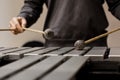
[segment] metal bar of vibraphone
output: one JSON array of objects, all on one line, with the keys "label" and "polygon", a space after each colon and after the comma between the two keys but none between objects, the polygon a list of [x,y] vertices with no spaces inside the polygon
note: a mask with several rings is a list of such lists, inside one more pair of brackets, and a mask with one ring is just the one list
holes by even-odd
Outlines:
[{"label": "metal bar of vibraphone", "polygon": [[120,47],[113,47],[115,48],[111,47],[110,50],[108,57],[108,60],[111,61],[118,61],[119,63],[120,59]]},{"label": "metal bar of vibraphone", "polygon": [[11,75],[17,73],[15,72],[20,71],[25,68],[33,64],[34,64],[39,61],[43,59],[45,57],[41,56],[27,56],[29,57],[24,57],[24,58],[9,64],[10,65],[6,65],[0,68],[0,80],[3,80]]},{"label": "metal bar of vibraphone", "polygon": [[88,57],[78,56],[80,57],[71,57],[71,59],[70,59],[56,69],[52,72],[50,73],[46,76],[41,79],[38,80],[69,80],[76,79],[72,76],[75,76],[77,73],[84,65],[87,61],[88,59]]},{"label": "metal bar of vibraphone", "polygon": [[18,79],[25,80],[34,80],[38,77],[43,76],[46,72],[50,72],[48,71],[50,70],[55,67],[55,66],[60,64],[62,62],[64,62],[62,61],[66,58],[65,57],[59,56],[57,57],[49,57],[42,61],[36,64],[35,64],[29,68],[21,72],[17,75],[16,75],[8,79],[10,80],[14,80]]},{"label": "metal bar of vibraphone", "polygon": [[18,48],[16,47],[2,47],[4,48],[0,48],[0,52],[10,50]]},{"label": "metal bar of vibraphone", "polygon": [[1,59],[7,55],[2,52],[7,51],[18,48],[16,47],[0,47],[0,59]]},{"label": "metal bar of vibraphone", "polygon": [[66,54],[62,55],[65,56],[81,56],[87,52],[87,51],[91,49],[90,47],[86,47],[82,50],[75,50],[75,49],[71,51]]},{"label": "metal bar of vibraphone", "polygon": [[48,53],[52,51],[54,51],[60,48],[61,47],[46,47],[46,48],[36,51],[30,53],[24,54],[24,56],[35,55],[42,55]]},{"label": "metal bar of vibraphone", "polygon": [[[7,59],[10,60],[16,60],[24,57],[24,54],[29,53],[43,49],[43,47],[27,47],[27,49],[17,51],[11,52],[9,52],[8,56],[7,54]],[[19,49],[19,48],[18,47],[18,49]]]},{"label": "metal bar of vibraphone", "polygon": [[28,49],[28,47],[16,47],[11,49],[0,51],[0,53],[1,53],[5,54],[14,52],[22,50]]},{"label": "metal bar of vibraphone", "polygon": [[[4,48],[0,48],[0,54],[5,54],[12,51],[18,50],[18,47],[2,47]],[[23,48],[22,46],[20,49],[19,47],[19,50]]]},{"label": "metal bar of vibraphone", "polygon": [[91,56],[89,57],[93,60],[103,60],[105,56],[107,48],[108,47],[93,47],[92,49],[87,52],[84,56]]},{"label": "metal bar of vibraphone", "polygon": [[[4,56],[4,59],[6,59],[6,60],[17,60],[17,59],[23,58],[24,56],[30,56],[30,55],[42,55],[42,54],[46,54],[47,53],[49,54],[50,52],[54,52],[56,50],[60,49],[60,47],[49,47],[49,48],[45,48],[45,47],[33,47],[31,48],[31,47],[21,47],[22,48],[18,47],[14,49],[4,50],[1,53],[7,54],[6,56]],[[67,48],[65,49],[64,47],[62,50],[63,50],[64,53],[67,52],[69,50],[73,49],[73,47],[72,48],[69,47],[69,48]],[[58,51],[56,51],[57,53],[56,54],[60,52],[61,53],[61,50],[59,52]],[[23,48],[23,49],[22,49]],[[3,57],[3,56],[2,57]]]},{"label": "metal bar of vibraphone", "polygon": [[3,47],[5,48],[0,49],[0,58],[3,59],[9,59],[7,58],[9,54],[9,53],[13,53],[14,52],[24,50],[29,48],[27,47],[9,47],[11,48],[7,47]]},{"label": "metal bar of vibraphone", "polygon": [[66,54],[74,49],[74,47],[65,47],[61,48],[57,50],[50,52],[46,54],[43,55],[50,56],[57,56]]},{"label": "metal bar of vibraphone", "polygon": [[[48,80],[71,80],[74,76],[75,78],[76,73],[81,69],[88,59],[88,57],[81,56],[77,57],[73,57],[59,56],[49,56],[51,57],[46,57],[46,58],[42,60],[37,62],[38,63],[31,65],[33,66],[28,67],[25,69],[20,71],[15,74],[12,74],[10,77],[10,74],[9,77],[3,77],[3,79],[8,80],[40,80],[38,79],[43,80],[41,79],[45,80],[43,79]],[[16,70],[16,67],[12,67],[12,66],[11,64],[9,69],[8,66],[9,68],[9,64],[6,68],[8,68],[9,75],[10,73],[11,74],[9,70],[12,70],[12,72]],[[13,62],[15,66],[15,64],[17,62]],[[16,65],[19,63],[20,66],[20,64],[18,61]],[[31,56],[31,58],[33,57],[34,59],[34,56]],[[5,72],[4,75],[2,76],[5,76]],[[29,56],[25,57],[28,58],[28,57]],[[40,56],[42,55],[37,55]],[[0,71],[1,73],[1,68]],[[3,68],[2,71],[4,70]],[[24,61],[23,59],[22,61]],[[30,56],[29,57],[30,59]],[[50,77],[52,78],[49,78]]]}]

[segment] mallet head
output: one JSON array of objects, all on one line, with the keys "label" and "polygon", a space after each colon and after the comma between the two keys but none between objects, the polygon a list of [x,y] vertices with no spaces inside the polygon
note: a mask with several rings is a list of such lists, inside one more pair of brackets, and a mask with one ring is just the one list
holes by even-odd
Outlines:
[{"label": "mallet head", "polygon": [[85,44],[83,40],[78,40],[74,43],[75,49],[80,50],[84,49],[85,45]]},{"label": "mallet head", "polygon": [[50,29],[46,29],[44,32],[44,37],[47,39],[52,39],[54,36],[54,32]]}]

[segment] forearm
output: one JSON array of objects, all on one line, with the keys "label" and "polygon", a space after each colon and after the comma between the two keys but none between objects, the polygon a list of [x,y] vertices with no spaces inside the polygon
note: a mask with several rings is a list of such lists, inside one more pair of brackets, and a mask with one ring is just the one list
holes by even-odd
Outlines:
[{"label": "forearm", "polygon": [[108,4],[109,8],[109,9],[114,16],[120,20],[120,0],[106,0]]},{"label": "forearm", "polygon": [[32,25],[32,24],[36,22],[42,12],[42,6],[44,2],[43,1],[45,0],[25,0],[24,2],[24,6],[22,7],[19,15],[17,15],[23,17],[27,20],[27,24],[26,27],[28,27]]}]

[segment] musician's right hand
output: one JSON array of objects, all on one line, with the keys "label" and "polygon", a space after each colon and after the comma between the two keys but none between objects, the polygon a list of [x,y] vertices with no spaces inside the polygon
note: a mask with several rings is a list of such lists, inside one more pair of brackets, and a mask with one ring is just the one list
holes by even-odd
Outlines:
[{"label": "musician's right hand", "polygon": [[20,33],[24,32],[23,26],[24,28],[26,26],[26,22],[27,22],[25,18],[21,17],[14,17],[10,20],[9,25],[10,29],[13,29],[11,32],[16,35]]}]

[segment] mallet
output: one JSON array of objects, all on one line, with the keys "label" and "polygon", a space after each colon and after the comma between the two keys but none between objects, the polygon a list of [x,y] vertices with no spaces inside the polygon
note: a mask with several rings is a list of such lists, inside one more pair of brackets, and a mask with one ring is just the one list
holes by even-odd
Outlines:
[{"label": "mallet", "polygon": [[84,45],[88,45],[87,44],[99,39],[108,35],[119,30],[120,30],[120,28],[116,28],[118,29],[115,29],[111,31],[105,33],[97,36],[88,40],[84,41],[82,40],[78,40],[74,43],[75,49],[80,50],[81,50],[86,46]]},{"label": "mallet", "polygon": [[[54,37],[54,33],[51,29],[47,29],[44,31],[37,30],[28,28],[23,27],[24,30],[35,32],[42,34],[43,34],[46,39],[50,39]],[[14,31],[14,29],[0,29],[0,31]]]}]

